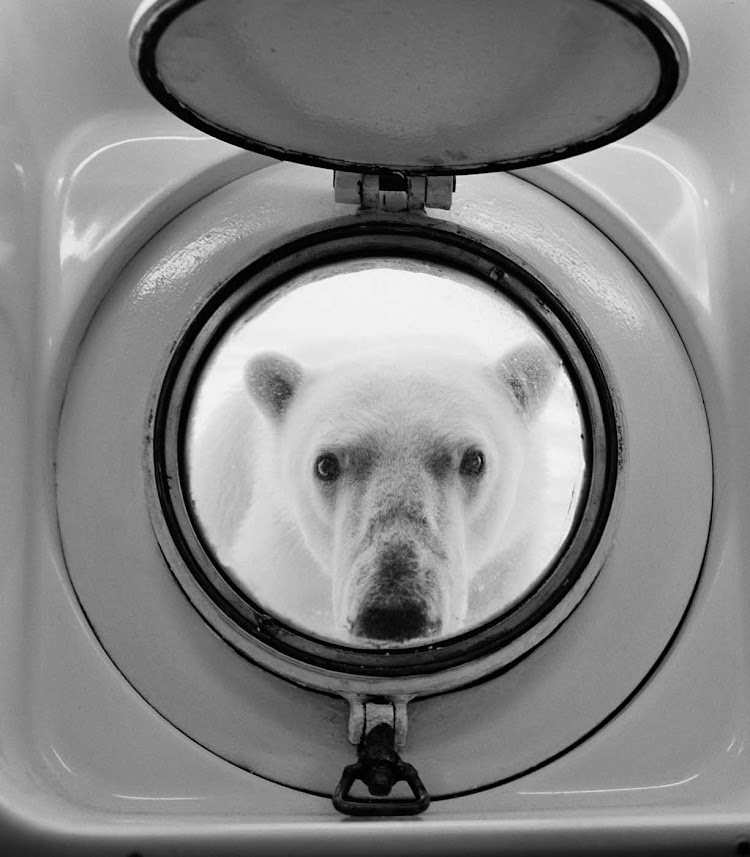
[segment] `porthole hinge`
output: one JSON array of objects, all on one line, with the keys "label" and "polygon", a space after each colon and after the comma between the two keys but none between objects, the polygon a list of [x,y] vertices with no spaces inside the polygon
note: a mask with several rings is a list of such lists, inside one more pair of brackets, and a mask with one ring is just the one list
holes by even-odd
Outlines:
[{"label": "porthole hinge", "polygon": [[377,174],[356,173],[337,170],[334,173],[335,202],[340,203],[358,205],[361,209],[394,212],[421,210],[427,208],[450,209],[456,180],[454,175],[405,175],[397,173]]},{"label": "porthole hinge", "polygon": [[[405,744],[406,730],[406,701],[388,700],[382,703],[357,697],[350,700],[349,740],[357,746],[357,761],[345,767],[333,797],[334,807],[342,813],[357,816],[392,815],[413,815],[421,813],[429,806],[430,797],[414,766],[402,760],[396,750]],[[404,782],[411,792],[411,797],[390,797],[393,788],[400,782]],[[354,795],[354,786],[360,781],[373,797]]]},{"label": "porthole hinge", "polygon": [[399,749],[403,749],[406,741],[407,721],[407,701],[388,700],[380,702],[357,696],[350,699],[349,740],[353,745],[359,745],[369,731],[381,723],[385,723],[391,726],[394,731],[395,746]]}]

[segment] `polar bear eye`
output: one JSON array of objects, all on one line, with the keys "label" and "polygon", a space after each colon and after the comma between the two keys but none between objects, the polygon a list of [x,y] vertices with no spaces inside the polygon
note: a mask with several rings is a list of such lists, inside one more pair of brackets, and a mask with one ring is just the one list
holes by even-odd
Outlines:
[{"label": "polar bear eye", "polygon": [[470,476],[480,476],[484,470],[485,464],[485,459],[484,455],[479,449],[471,448],[464,453],[459,468],[461,475]]},{"label": "polar bear eye", "polygon": [[315,464],[315,472],[318,478],[324,481],[330,482],[336,480],[340,473],[340,463],[337,457],[331,453],[324,453],[317,458]]}]

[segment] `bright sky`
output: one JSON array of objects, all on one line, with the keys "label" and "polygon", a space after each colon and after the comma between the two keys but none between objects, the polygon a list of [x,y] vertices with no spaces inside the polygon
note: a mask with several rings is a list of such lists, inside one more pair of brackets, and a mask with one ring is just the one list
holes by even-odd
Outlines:
[{"label": "bright sky", "polygon": [[245,324],[238,324],[226,338],[211,369],[211,383],[204,407],[208,407],[211,398],[219,398],[224,385],[234,383],[239,367],[255,352],[272,349],[292,354],[304,351],[308,361],[318,349],[308,347],[315,342],[326,343],[326,353],[336,341],[359,343],[385,337],[448,336],[471,340],[491,361],[535,333],[528,320],[513,304],[475,279],[456,271],[437,276],[443,269],[418,263],[377,259],[358,262],[362,269],[333,273],[330,268],[320,269],[317,275],[323,277],[286,293]]}]

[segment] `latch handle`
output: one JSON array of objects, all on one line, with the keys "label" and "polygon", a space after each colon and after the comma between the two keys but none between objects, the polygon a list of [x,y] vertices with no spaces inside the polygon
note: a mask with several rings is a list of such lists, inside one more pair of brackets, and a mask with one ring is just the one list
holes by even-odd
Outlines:
[{"label": "latch handle", "polygon": [[[367,734],[358,747],[358,761],[345,767],[333,797],[334,808],[345,814],[363,816],[388,815],[416,815],[426,810],[430,802],[430,797],[415,768],[401,759],[394,747],[395,732],[392,726],[386,723],[380,723]],[[399,798],[381,799],[390,794],[394,785],[401,781],[406,782],[413,794],[413,798]],[[375,798],[356,798],[351,796],[351,789],[357,780],[364,783]]]}]

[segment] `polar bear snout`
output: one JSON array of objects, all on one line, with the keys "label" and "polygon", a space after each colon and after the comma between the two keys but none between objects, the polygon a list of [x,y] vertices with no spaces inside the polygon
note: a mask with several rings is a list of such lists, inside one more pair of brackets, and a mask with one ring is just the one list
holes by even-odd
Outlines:
[{"label": "polar bear snout", "polygon": [[383,642],[402,642],[438,634],[442,626],[439,608],[440,601],[435,583],[436,574],[415,546],[408,543],[388,544],[378,551],[370,568],[364,571],[364,584],[359,590],[359,603],[351,606],[352,621],[351,629],[353,636]]},{"label": "polar bear snout", "polygon": [[386,602],[367,604],[359,613],[352,627],[353,636],[381,642],[396,642],[400,643],[438,633],[441,627],[439,622],[431,622],[424,601],[415,599],[407,600],[390,600]]}]

